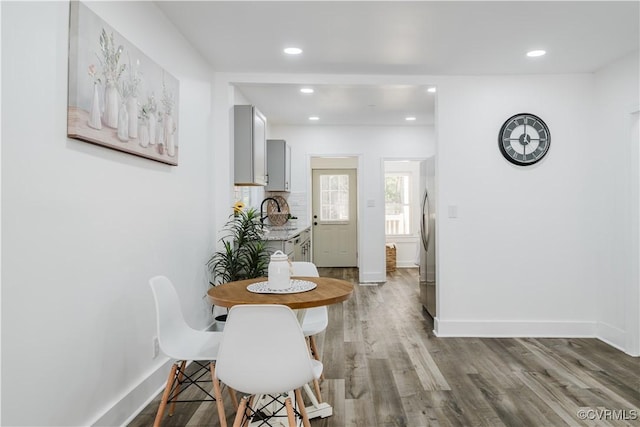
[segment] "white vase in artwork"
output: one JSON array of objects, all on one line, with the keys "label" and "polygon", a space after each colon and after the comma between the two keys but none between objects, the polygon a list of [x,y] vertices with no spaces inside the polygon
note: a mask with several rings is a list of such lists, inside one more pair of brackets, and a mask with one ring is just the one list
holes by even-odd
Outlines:
[{"label": "white vase in artwork", "polygon": [[104,115],[105,125],[112,128],[118,128],[118,117],[119,113],[118,108],[119,103],[118,100],[118,92],[115,85],[111,82],[107,82],[105,90],[104,105]]},{"label": "white vase in artwork", "polygon": [[148,132],[149,144],[151,145],[155,145],[156,143],[156,132],[157,120],[155,114],[152,112],[149,113],[148,122]]},{"label": "white vase in artwork", "polygon": [[163,126],[162,117],[163,116],[159,115],[156,127],[156,143],[164,145],[165,140],[164,137],[164,130]]},{"label": "white vase in artwork", "polygon": [[175,124],[173,118],[170,114],[165,114],[164,121],[164,139],[166,144],[167,154],[172,157],[174,157],[176,153],[175,150],[175,145],[174,134],[176,129]]},{"label": "white vase in artwork", "polygon": [[120,106],[118,121],[117,135],[120,140],[125,142],[129,140],[128,130],[129,131],[128,117],[128,113],[126,105],[126,102],[122,102]]},{"label": "white vase in artwork", "polygon": [[101,115],[98,89],[96,83],[94,83],[93,100],[92,98],[91,108],[88,121],[88,125],[92,128],[99,130],[103,129],[102,128]]},{"label": "white vase in artwork", "polygon": [[128,98],[127,102],[128,118],[128,134],[129,138],[133,139],[138,137],[138,111],[137,98],[133,96]]},{"label": "white vase in artwork", "polygon": [[145,148],[148,147],[149,143],[149,129],[147,121],[147,119],[143,118],[139,121],[138,130],[138,139],[139,145]]}]

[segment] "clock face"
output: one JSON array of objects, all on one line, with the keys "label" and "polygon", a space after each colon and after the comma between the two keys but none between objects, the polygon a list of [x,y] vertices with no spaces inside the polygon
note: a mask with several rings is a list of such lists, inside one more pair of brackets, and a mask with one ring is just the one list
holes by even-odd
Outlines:
[{"label": "clock face", "polygon": [[548,151],[550,144],[550,133],[546,124],[538,117],[532,114],[522,113],[513,116],[506,121],[501,128],[498,139],[500,151],[507,160],[514,164],[523,166],[535,164],[543,158]]}]

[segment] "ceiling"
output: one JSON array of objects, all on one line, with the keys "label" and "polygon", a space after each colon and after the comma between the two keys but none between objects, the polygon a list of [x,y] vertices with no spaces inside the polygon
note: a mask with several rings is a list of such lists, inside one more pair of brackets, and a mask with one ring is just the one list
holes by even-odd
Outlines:
[{"label": "ceiling", "polygon": [[[157,5],[217,72],[256,73],[411,76],[590,73],[639,48],[640,1],[571,1],[567,2],[517,1],[281,1],[157,1]],[[275,124],[310,124],[308,117],[315,114],[321,118],[313,124],[422,125],[433,123],[434,94],[426,92],[427,85],[405,86],[314,85],[315,94],[301,95],[297,84],[240,84],[238,89]],[[286,56],[281,51],[290,45],[304,49],[302,55]],[[531,49],[545,49],[548,55],[530,59],[524,54]],[[415,115],[416,121],[406,123],[405,116]]]}]

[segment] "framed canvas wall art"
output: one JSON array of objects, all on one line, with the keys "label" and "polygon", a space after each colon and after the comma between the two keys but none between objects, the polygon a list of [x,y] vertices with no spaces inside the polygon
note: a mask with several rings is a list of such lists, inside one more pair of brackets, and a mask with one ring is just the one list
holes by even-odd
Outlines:
[{"label": "framed canvas wall art", "polygon": [[178,140],[179,116],[178,106],[179,81],[163,69],[117,32],[81,2],[72,1],[70,7],[68,106],[68,116],[67,133],[70,137],[172,165],[178,165],[179,147]]}]

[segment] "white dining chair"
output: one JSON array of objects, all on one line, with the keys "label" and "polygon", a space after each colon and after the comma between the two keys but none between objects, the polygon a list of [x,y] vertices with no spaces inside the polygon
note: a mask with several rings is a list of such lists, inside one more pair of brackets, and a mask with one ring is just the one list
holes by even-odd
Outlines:
[{"label": "white dining chair", "polygon": [[[305,337],[308,337],[310,349],[313,356],[316,360],[320,361],[320,357],[315,336],[326,330],[328,323],[328,311],[326,306],[307,308],[302,323],[302,327]],[[312,262],[292,262],[293,276],[320,277],[317,268]]]},{"label": "white dining chair", "polygon": [[[200,383],[209,382],[204,379],[209,371],[213,382],[214,390],[220,390],[220,385],[215,378],[215,367],[214,362],[217,358],[220,344],[222,337],[222,332],[202,331],[191,328],[185,321],[181,310],[178,296],[172,283],[166,276],[155,276],[149,280],[156,306],[156,317],[159,346],[163,354],[174,360],[167,381],[154,422],[154,427],[160,426],[167,404],[171,403],[169,416],[173,415],[176,403],[181,402],[179,396],[189,386],[197,387],[206,396],[199,401],[216,401],[219,419],[221,427],[227,426],[221,392],[219,396],[204,388]],[[234,406],[237,410],[238,405],[234,390],[229,387],[228,391]],[[189,361],[197,365],[195,372],[189,368],[189,374],[186,369]]]},{"label": "white dining chair", "polygon": [[[215,374],[218,379],[234,389],[249,394],[241,400],[233,426],[238,427],[256,415],[280,416],[282,409],[286,411],[289,427],[295,427],[297,418],[301,418],[305,427],[310,426],[301,390],[304,385],[319,377],[324,366],[310,356],[301,327],[295,314],[289,307],[282,305],[255,305],[236,305],[230,309],[217,360]],[[293,390],[295,398],[295,409],[288,393]],[[255,399],[256,395],[268,396],[267,399]]]}]

